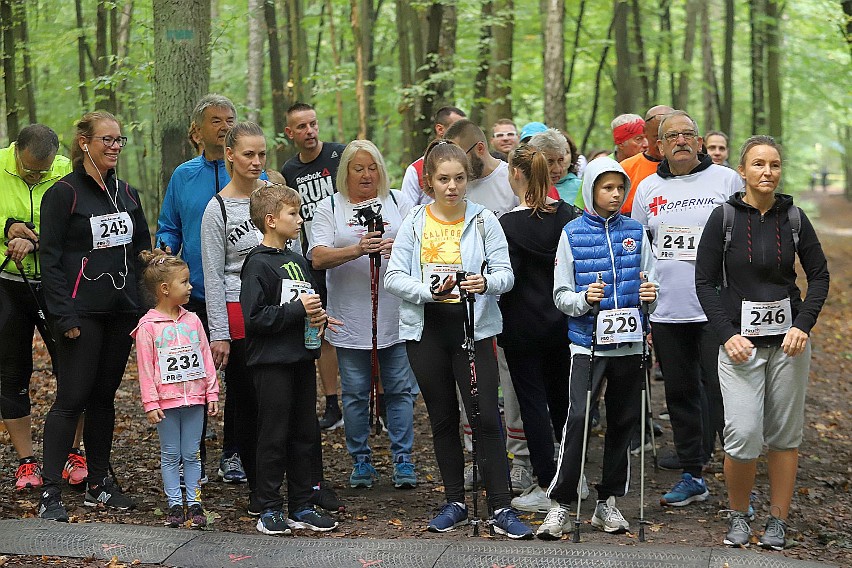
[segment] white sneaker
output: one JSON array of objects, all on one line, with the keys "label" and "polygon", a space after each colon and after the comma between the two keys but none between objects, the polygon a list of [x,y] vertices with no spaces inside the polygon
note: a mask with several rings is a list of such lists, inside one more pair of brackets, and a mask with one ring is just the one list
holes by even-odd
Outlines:
[{"label": "white sneaker", "polygon": [[521,464],[513,464],[510,473],[511,488],[515,495],[522,495],[526,490],[535,485],[532,474],[529,469],[529,468]]},{"label": "white sneaker", "polygon": [[590,493],[588,483],[585,475],[583,475],[580,480],[578,492],[581,500],[585,500],[588,498]]},{"label": "white sneaker", "polygon": [[591,525],[608,533],[621,533],[629,530],[629,524],[615,505],[615,496],[611,496],[604,502],[598,502],[591,520]]},{"label": "white sneaker", "polygon": [[537,483],[525,490],[520,496],[516,497],[511,500],[511,506],[516,509],[527,512],[542,513],[546,513],[558,504],[547,497],[546,493]]},{"label": "white sneaker", "polygon": [[556,505],[549,510],[543,522],[538,529],[536,533],[537,537],[544,540],[557,540],[561,538],[564,533],[570,531],[571,526],[570,513],[568,510],[560,506]]},{"label": "white sneaker", "polygon": [[[465,491],[473,491],[473,463],[468,463],[464,469],[464,487]],[[478,477],[477,481],[480,488],[484,487],[483,486],[481,474],[481,470],[478,470]]]}]

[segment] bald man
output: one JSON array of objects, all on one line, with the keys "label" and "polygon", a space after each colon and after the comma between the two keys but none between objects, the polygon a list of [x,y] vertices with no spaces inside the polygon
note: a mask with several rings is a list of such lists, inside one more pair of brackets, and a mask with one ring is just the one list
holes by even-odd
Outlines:
[{"label": "bald man", "polygon": [[640,181],[657,171],[657,167],[664,158],[657,145],[659,122],[663,116],[673,111],[672,107],[661,105],[656,105],[647,111],[644,118],[644,135],[648,144],[646,150],[622,161],[621,165],[631,180],[630,191],[625,199],[621,209],[622,214],[631,215],[635,192]]}]

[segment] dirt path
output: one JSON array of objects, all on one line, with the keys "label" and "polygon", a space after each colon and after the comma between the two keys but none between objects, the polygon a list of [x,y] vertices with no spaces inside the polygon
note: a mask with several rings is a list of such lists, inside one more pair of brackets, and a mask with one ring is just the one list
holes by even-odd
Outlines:
[{"label": "dirt path", "polygon": [[[852,240],[849,229],[852,205],[838,195],[812,194],[799,197],[798,202],[812,204],[808,211],[821,211],[817,224],[832,275],[832,291],[814,334],[813,364],[807,404],[805,441],[802,447],[797,489],[790,520],[795,545],[782,553],[790,557],[852,565],[852,499],[849,480],[852,473],[852,443],[849,436],[848,419],[850,414],[852,349],[849,344],[852,291]],[[425,408],[420,400],[415,415],[415,458],[421,483],[414,491],[395,490],[390,482],[390,459],[386,435],[371,438],[380,480],[371,490],[354,490],[344,487],[351,467],[341,430],[324,434],[323,442],[327,477],[349,505],[339,530],[326,537],[468,539],[468,530],[438,536],[425,532],[426,523],[443,500],[440,476],[434,461]],[[117,515],[83,509],[80,496],[66,489],[63,498],[75,522],[117,522],[131,524],[161,524],[163,503],[156,431],[148,426],[141,411],[133,362],[117,395],[117,424],[113,460],[120,482],[140,504],[139,511]],[[669,489],[678,478],[677,472],[654,471],[648,459],[646,491],[646,517],[651,523],[645,536],[654,544],[719,546],[727,525],[716,513],[726,505],[719,453],[707,478],[712,497],[707,502],[680,509],[662,509],[657,503],[659,495]],[[215,529],[254,534],[254,523],[245,513],[247,489],[213,482],[205,486],[204,505],[216,515]],[[0,424],[0,519],[34,516],[38,494],[13,492],[16,461],[7,435]],[[43,417],[53,398],[54,382],[48,371],[36,372],[32,383],[37,431],[42,432]],[[631,495],[619,500],[619,506],[636,531],[638,514],[639,466],[634,459]],[[636,533],[614,536],[593,531],[586,523],[582,541],[638,545]],[[760,520],[768,513],[768,483],[763,459],[757,481],[755,506]],[[589,484],[600,477],[602,438],[596,434],[591,445]],[[208,441],[208,472],[215,473],[220,447],[217,441]],[[654,414],[663,409],[662,383],[653,384]],[[661,441],[661,452],[672,449],[670,425],[662,421],[665,431]],[[98,566],[98,562],[51,560],[49,565]],[[49,367],[43,347],[39,344],[33,345],[39,367]],[[39,565],[40,559],[13,559],[7,566]],[[589,521],[592,504],[583,505],[583,520]],[[532,523],[541,523],[542,515],[530,515]]]}]

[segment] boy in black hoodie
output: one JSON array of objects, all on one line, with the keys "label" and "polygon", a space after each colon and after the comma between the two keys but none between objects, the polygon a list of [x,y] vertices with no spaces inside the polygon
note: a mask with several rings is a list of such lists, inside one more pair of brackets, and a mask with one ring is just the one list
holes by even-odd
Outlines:
[{"label": "boy in black hoodie", "polygon": [[[308,263],[302,256],[287,249],[287,242],[298,237],[302,221],[299,211],[301,203],[299,194],[286,186],[273,184],[254,191],[250,203],[251,220],[264,236],[261,244],[250,251],[242,268],[240,301],[245,321],[247,361],[254,379],[258,400],[257,501],[262,512],[257,524],[257,531],[267,534],[290,534],[292,528],[325,532],[336,528],[337,522],[308,503],[312,492],[310,467],[313,441],[317,438],[315,411],[316,390],[315,359],[319,357],[320,348],[306,348],[309,329],[324,326],[328,319],[317,294]],[[280,488],[285,471],[287,476],[289,515],[285,517]]]}]

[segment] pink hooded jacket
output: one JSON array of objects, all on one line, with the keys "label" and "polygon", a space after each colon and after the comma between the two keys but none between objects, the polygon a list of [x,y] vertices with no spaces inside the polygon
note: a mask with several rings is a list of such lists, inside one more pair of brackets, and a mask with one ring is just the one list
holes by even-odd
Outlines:
[{"label": "pink hooded jacket", "polygon": [[[137,326],[131,333],[136,342],[138,371],[143,408],[146,413],[157,408],[164,410],[183,406],[202,405],[212,401],[218,401],[219,386],[214,363],[208,341],[200,320],[195,314],[181,307],[177,321],[154,309],[150,309],[140,320]],[[158,360],[158,348],[185,345],[198,342],[206,377],[193,380],[163,385]]]}]

